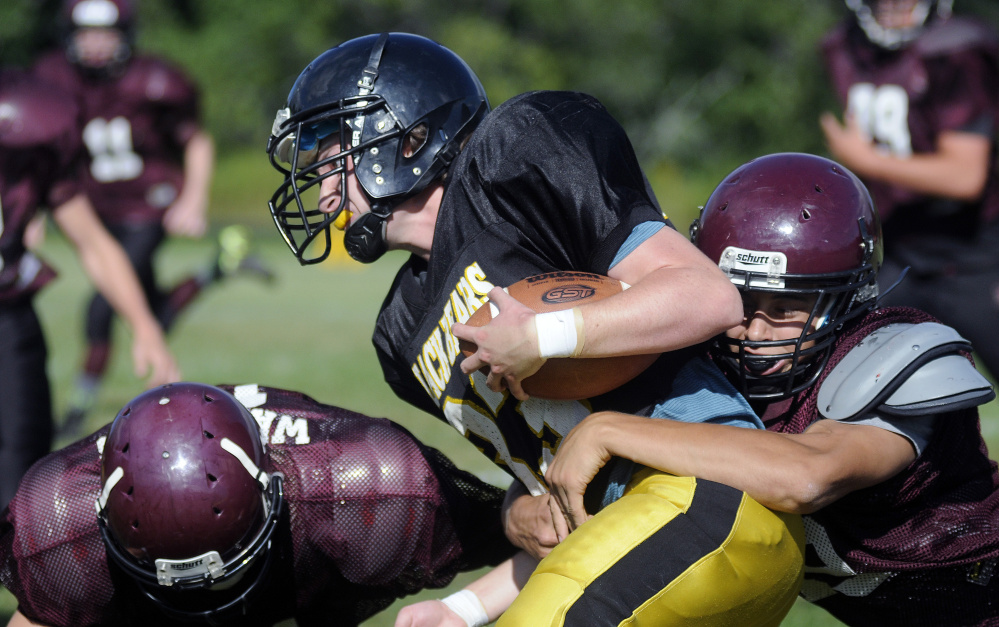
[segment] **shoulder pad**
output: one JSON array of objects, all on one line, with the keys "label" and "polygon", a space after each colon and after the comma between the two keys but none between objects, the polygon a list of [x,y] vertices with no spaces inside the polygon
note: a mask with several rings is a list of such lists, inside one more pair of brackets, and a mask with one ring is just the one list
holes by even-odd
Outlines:
[{"label": "shoulder pad", "polygon": [[829,374],[820,387],[817,399],[819,413],[825,418],[840,420],[863,414],[876,407],[885,413],[899,415],[913,415],[951,411],[984,403],[996,397],[991,385],[959,351],[971,351],[971,345],[952,328],[938,323],[927,322],[918,324],[891,324],[874,331],[855,346]]},{"label": "shoulder pad", "polygon": [[194,86],[180,70],[156,58],[150,57],[137,57],[130,63],[126,72],[120,80],[120,91],[137,100],[179,106],[189,106],[197,100],[197,91]]},{"label": "shoulder pad", "polygon": [[955,16],[944,21],[933,24],[916,40],[914,47],[922,57],[933,57],[956,53],[964,50],[979,49],[994,51],[999,44],[999,35],[983,23],[972,19]]},{"label": "shoulder pad", "polygon": [[11,149],[51,146],[57,150],[70,150],[74,148],[79,129],[78,109],[71,97],[63,91],[28,74],[10,71],[0,74],[0,146]]}]

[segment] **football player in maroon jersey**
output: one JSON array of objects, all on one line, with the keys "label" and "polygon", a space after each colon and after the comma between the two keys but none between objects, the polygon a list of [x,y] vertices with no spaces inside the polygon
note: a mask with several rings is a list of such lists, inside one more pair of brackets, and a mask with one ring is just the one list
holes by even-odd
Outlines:
[{"label": "football player in maroon jersey", "polygon": [[[716,266],[673,228],[660,209],[623,128],[594,97],[581,93],[544,91],[520,94],[491,111],[481,82],[463,59],[436,42],[408,33],[381,33],[353,39],[324,52],[302,71],[273,124],[267,152],[284,179],[270,203],[273,218],[293,253],[305,264],[328,256],[333,229],[342,230],[346,249],[357,261],[374,262],[389,249],[409,252],[377,317],[374,339],[386,381],[400,397],[451,425],[515,478],[508,518],[514,543],[545,559],[498,624],[562,626],[654,621],[682,614],[690,624],[777,625],[795,600],[803,564],[800,519],[771,512],[737,490],[711,482],[647,471],[622,461],[590,495],[595,518],[556,547],[544,470],[565,434],[594,408],[629,410],[649,416],[725,422],[751,428],[763,428],[740,395],[707,358],[706,340],[741,319],[738,292]],[[527,398],[519,383],[550,357],[594,357],[663,352],[644,373],[608,394],[568,402]],[[626,291],[570,312],[537,315],[498,288],[543,272],[595,272],[630,284]],[[488,299],[500,313],[477,330],[462,323]],[[479,352],[462,360],[457,338],[475,341]],[[477,625],[497,616],[488,609],[469,618]],[[470,593],[449,601],[480,608]]]},{"label": "football player in maroon jersey", "polygon": [[56,275],[53,269],[24,247],[24,230],[43,207],[51,208],[53,218],[78,253],[84,271],[124,317],[134,332],[133,359],[137,376],[149,375],[153,385],[177,379],[178,368],[164,341],[163,332],[144,301],[136,276],[128,265],[123,251],[102,227],[80,187],[78,167],[82,158],[78,110],[67,94],[19,71],[0,70],[0,506],[13,498],[19,479],[32,463],[50,450],[52,438],[51,396],[46,370],[46,346],[33,305],[33,296]]},{"label": "football player in maroon jersey", "polygon": [[[157,282],[153,256],[167,235],[201,237],[205,232],[208,195],[214,164],[214,141],[199,122],[199,95],[195,85],[179,69],[154,56],[134,52],[135,8],[130,0],[66,0],[61,13],[65,45],[42,56],[33,69],[37,75],[56,84],[77,97],[83,116],[83,140],[89,155],[84,179],[86,192],[105,225],[125,249],[141,281],[148,301],[164,329],[169,329],[179,313],[195,299],[202,289],[240,266],[263,270],[253,259],[246,260],[245,232],[231,229],[220,234],[220,254],[202,272],[181,280],[168,290],[161,290]],[[113,313],[106,300],[96,294],[87,308],[85,330],[87,346],[83,366],[61,430],[68,435],[75,435],[86,412],[93,404],[110,357]]]},{"label": "football player in maroon jersey", "polygon": [[558,501],[574,512],[588,479],[614,454],[655,468],[719,481],[742,490],[773,509],[804,514],[808,550],[801,595],[850,625],[997,625],[999,613],[999,475],[981,436],[977,407],[995,397],[989,381],[977,372],[970,358],[971,343],[917,308],[879,307],[876,279],[882,257],[881,225],[868,191],[855,175],[833,161],[813,155],[788,153],[763,156],[736,169],[717,186],[691,230],[695,243],[725,271],[744,294],[745,320],[715,340],[711,353],[763,419],[767,431],[643,419],[616,413],[593,414],[567,435],[547,474]]},{"label": "football player in maroon jersey", "polygon": [[458,572],[495,564],[514,552],[499,524],[504,492],[455,467],[441,452],[425,446],[397,424],[317,402],[303,394],[253,385],[215,387],[197,383],[177,383],[150,390],[127,402],[111,424],[65,448],[48,455],[32,467],[0,521],[0,582],[18,598],[18,611],[10,624],[57,627],[195,624],[265,627],[293,618],[300,627],[317,625],[355,626],[401,597],[423,589],[445,587]]},{"label": "football player in maroon jersey", "polygon": [[999,259],[999,171],[995,163],[999,124],[999,35],[990,27],[970,17],[951,15],[952,0],[845,0],[853,15],[826,36],[822,47],[829,76],[845,111],[843,124],[832,114],[823,114],[821,123],[832,157],[852,170],[868,185],[884,222],[885,260],[878,279],[883,291],[897,282],[904,268],[910,268],[903,281],[884,296],[883,304],[914,306],[929,312],[971,340],[982,363],[995,376],[999,370]]}]

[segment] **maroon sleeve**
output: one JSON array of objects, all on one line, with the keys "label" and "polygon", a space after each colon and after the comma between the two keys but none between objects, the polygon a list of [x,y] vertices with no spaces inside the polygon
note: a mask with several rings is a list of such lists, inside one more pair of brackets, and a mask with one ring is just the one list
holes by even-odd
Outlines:
[{"label": "maroon sleeve", "polygon": [[95,504],[100,488],[98,441],[107,433],[104,429],[66,448],[50,454],[35,464],[24,477],[17,493],[0,520],[0,581],[17,599],[20,612],[33,621],[54,627],[76,627],[98,624],[104,607],[112,597],[112,585],[107,567],[104,549],[97,530]]},{"label": "maroon sleeve", "polygon": [[261,428],[273,469],[285,475],[284,490],[291,523],[299,625],[329,624],[329,615],[350,615],[359,621],[390,605],[394,600],[428,587],[437,588],[447,585],[458,572],[497,563],[513,552],[500,527],[500,509],[505,492],[454,467],[442,454],[421,444],[406,430],[389,420],[373,418],[320,403],[298,393],[241,385],[233,390],[237,398],[248,406]]}]

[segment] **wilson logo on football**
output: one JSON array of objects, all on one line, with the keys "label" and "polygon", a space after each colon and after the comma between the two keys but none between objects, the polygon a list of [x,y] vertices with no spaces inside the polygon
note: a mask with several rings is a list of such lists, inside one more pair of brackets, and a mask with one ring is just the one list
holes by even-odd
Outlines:
[{"label": "wilson logo on football", "polygon": [[592,297],[596,290],[592,287],[576,284],[574,285],[559,286],[548,291],[542,296],[542,302],[553,304],[577,301]]}]

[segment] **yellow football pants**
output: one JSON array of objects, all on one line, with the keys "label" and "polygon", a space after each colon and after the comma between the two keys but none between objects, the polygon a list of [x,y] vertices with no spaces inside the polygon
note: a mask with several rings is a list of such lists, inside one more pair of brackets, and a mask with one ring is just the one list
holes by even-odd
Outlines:
[{"label": "yellow football pants", "polygon": [[497,622],[499,627],[584,626],[652,626],[745,627],[778,625],[793,605],[803,579],[804,533],[800,516],[772,512],[738,490],[717,483],[644,469],[636,472],[622,498],[614,502],[568,536],[538,566],[512,606]]}]

